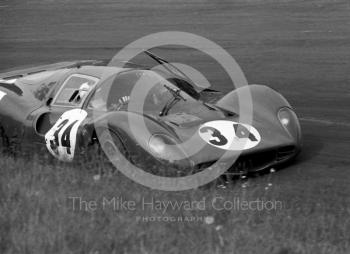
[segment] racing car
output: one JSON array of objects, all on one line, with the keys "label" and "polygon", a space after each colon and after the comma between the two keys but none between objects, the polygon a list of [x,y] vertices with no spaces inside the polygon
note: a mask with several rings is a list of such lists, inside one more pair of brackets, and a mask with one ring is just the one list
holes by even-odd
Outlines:
[{"label": "racing car", "polygon": [[[196,83],[170,63],[146,50],[146,55],[165,67],[164,69],[152,69],[131,63],[126,63],[122,67],[107,65],[105,61],[91,60],[83,61],[63,62],[0,74],[0,124],[1,146],[3,150],[21,151],[28,147],[40,147],[59,161],[73,161],[88,150],[87,147],[98,146],[107,151],[116,149],[133,163],[140,164],[147,160],[156,165],[171,165],[199,169],[230,158],[238,151],[239,156],[226,172],[233,174],[239,174],[259,171],[293,160],[301,150],[302,137],[298,119],[293,109],[283,96],[271,88],[261,85],[251,85],[239,88],[225,94],[209,89],[200,89]],[[253,105],[251,123],[242,122],[238,102],[239,91],[247,88],[251,95]],[[137,94],[139,87],[148,87],[142,98],[142,104]],[[145,83],[153,83],[149,87]]]}]

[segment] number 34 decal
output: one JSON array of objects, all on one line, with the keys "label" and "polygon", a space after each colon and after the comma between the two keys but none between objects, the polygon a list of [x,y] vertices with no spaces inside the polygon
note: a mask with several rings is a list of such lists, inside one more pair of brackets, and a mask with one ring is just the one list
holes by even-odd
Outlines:
[{"label": "number 34 decal", "polygon": [[78,129],[82,121],[86,118],[87,114],[85,110],[78,109],[74,109],[65,112],[58,120],[51,129],[47,132],[45,136],[45,140],[47,148],[52,155],[61,160],[66,161],[71,161],[74,157],[75,148],[76,144],[77,134]]},{"label": "number 34 decal", "polygon": [[260,143],[261,137],[258,131],[252,126],[245,124],[229,121],[223,120],[219,120],[215,121],[208,122],[201,126],[199,130],[199,134],[201,138],[209,144],[222,149],[229,150],[237,151],[249,149],[255,146]]}]

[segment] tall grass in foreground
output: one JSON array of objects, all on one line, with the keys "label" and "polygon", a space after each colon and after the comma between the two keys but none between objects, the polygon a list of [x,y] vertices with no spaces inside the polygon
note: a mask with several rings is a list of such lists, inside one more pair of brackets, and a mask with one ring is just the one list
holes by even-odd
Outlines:
[{"label": "tall grass in foreground", "polygon": [[[165,253],[277,253],[281,254],[292,253],[350,253],[350,211],[346,209],[345,201],[335,193],[332,199],[324,198],[321,192],[329,192],[333,189],[318,190],[318,186],[305,186],[304,193],[297,193],[291,187],[289,192],[283,191],[270,175],[254,179],[241,179],[222,186],[219,181],[196,190],[181,192],[164,192],[150,190],[133,182],[117,172],[111,176],[95,177],[95,171],[76,165],[42,163],[36,157],[29,161],[22,159],[16,161],[12,158],[2,156],[0,164],[0,253]],[[282,206],[272,210],[217,209],[223,207],[223,201],[234,202],[235,198],[241,201],[250,201],[258,199],[282,202]],[[199,203],[190,209],[184,208],[157,209],[150,206],[143,207],[141,202],[149,202],[165,201],[175,202],[188,201],[200,201],[205,199],[205,207],[200,207]],[[116,208],[109,205],[103,208],[102,203],[104,199],[112,200],[113,198],[134,201],[136,205],[135,209]],[[84,206],[74,208],[71,197],[81,197],[83,201],[96,201],[97,205],[96,209],[88,209]],[[218,206],[213,202],[216,198]]]}]

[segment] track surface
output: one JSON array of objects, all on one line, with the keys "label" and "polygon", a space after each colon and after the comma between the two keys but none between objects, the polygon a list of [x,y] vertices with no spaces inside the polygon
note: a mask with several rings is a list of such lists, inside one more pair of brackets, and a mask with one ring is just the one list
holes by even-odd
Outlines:
[{"label": "track surface", "polygon": [[[170,1],[153,0],[149,1],[75,0],[31,0],[5,1],[1,0],[0,5],[0,71],[23,65],[33,65],[75,59],[110,58],[122,47],[136,39],[154,32],[174,30],[196,33],[216,42],[234,56],[244,71],[249,82],[269,85],[283,94],[295,108],[301,120],[304,137],[304,149],[296,163],[273,175],[273,181],[283,189],[299,196],[306,195],[316,196],[328,194],[321,189],[331,188],[332,192],[344,197],[344,201],[349,203],[350,183],[350,17],[350,1],[325,0],[311,1],[232,1],[212,1],[198,0],[189,2],[180,0]],[[199,53],[190,54],[176,50],[168,50],[162,53],[168,59],[191,65],[205,73],[212,84],[226,92],[233,88],[226,77],[215,63],[201,59]],[[307,188],[311,182],[316,184],[312,184],[313,188]]]}]

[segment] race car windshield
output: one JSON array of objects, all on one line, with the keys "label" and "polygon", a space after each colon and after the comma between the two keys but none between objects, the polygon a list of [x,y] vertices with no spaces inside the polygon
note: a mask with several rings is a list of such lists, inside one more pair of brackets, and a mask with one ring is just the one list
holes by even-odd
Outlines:
[{"label": "race car windshield", "polygon": [[[107,80],[98,88],[89,105],[92,107],[107,110],[129,110],[127,97],[136,105],[144,111],[153,111],[158,115],[165,108],[167,112],[173,105],[165,106],[174,99],[174,93],[178,93],[177,98],[181,97],[183,99],[176,101],[176,106],[180,105],[186,102],[197,101],[182,89],[180,85],[184,85],[182,80],[175,78],[171,78],[167,79],[156,73],[151,71],[133,70],[127,72],[121,73],[113,77],[113,80]],[[121,101],[126,105],[120,105]]]}]

